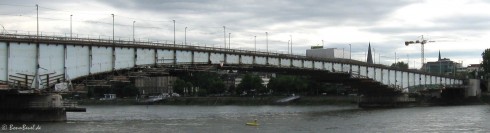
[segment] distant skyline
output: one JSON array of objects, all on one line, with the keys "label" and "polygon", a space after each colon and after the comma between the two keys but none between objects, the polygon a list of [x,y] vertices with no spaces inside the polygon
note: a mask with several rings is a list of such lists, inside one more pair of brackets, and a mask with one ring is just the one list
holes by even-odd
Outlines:
[{"label": "distant skyline", "polygon": [[[449,58],[464,65],[480,63],[482,51],[489,47],[490,37],[490,2],[482,0],[395,0],[391,1],[371,0],[350,1],[336,0],[271,0],[267,1],[251,0],[242,0],[238,1],[226,0],[123,0],[116,1],[108,0],[88,0],[80,1],[58,0],[43,1],[37,0],[2,0],[0,4],[0,24],[3,31],[23,33],[29,31],[32,35],[36,30],[36,4],[39,4],[39,17],[40,33],[51,35],[69,35],[70,29],[70,15],[73,15],[73,36],[99,38],[112,38],[112,14],[114,14],[116,39],[132,40],[132,32],[133,20],[135,25],[135,39],[143,41],[150,40],[173,43],[173,20],[176,20],[176,42],[181,45],[184,41],[184,33],[187,26],[187,44],[205,46],[224,47],[224,33],[226,37],[226,43],[231,42],[231,49],[241,49],[254,50],[254,36],[257,36],[257,50],[266,51],[266,36],[264,32],[268,32],[269,51],[287,53],[288,40],[292,38],[294,54],[305,55],[305,50],[314,45],[322,45],[322,39],[326,48],[336,48],[349,50],[349,44],[352,44],[352,59],[365,61],[369,42],[373,48],[374,62],[389,65],[395,61],[395,51],[399,61],[407,62],[407,55],[410,60],[409,64],[410,68],[420,68],[420,44],[405,46],[403,41],[416,41],[422,36],[436,42],[425,44],[425,55],[426,61],[437,61],[439,49],[443,58]],[[223,26],[227,28],[223,34]],[[227,39],[231,32],[231,40]]]}]

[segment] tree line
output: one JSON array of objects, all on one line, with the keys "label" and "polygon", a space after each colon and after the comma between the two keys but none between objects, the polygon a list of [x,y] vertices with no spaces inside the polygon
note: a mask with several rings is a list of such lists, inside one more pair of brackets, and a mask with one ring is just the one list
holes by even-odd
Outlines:
[{"label": "tree line", "polygon": [[267,95],[289,95],[293,94],[308,95],[335,94],[345,91],[341,85],[322,83],[314,81],[308,76],[279,75],[275,77],[270,78],[268,84],[265,84],[262,78],[256,74],[248,73],[241,75],[241,80],[239,84],[226,87],[223,75],[220,75],[216,73],[206,72],[199,72],[186,75],[181,75],[174,83],[174,92],[178,93],[184,96],[225,96],[223,95],[232,96],[244,96]]}]

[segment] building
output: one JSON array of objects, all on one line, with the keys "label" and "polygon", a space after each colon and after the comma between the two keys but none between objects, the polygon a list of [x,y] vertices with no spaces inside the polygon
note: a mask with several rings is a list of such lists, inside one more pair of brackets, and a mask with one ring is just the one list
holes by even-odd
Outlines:
[{"label": "building", "polygon": [[441,58],[441,55],[439,51],[439,56],[438,61],[432,62],[428,62],[424,64],[423,69],[428,72],[430,73],[437,74],[450,75],[455,74],[458,70],[458,69],[462,68],[462,64],[449,60],[451,59],[445,58]]},{"label": "building", "polygon": [[311,49],[306,50],[306,55],[307,57],[320,58],[337,58],[350,59],[350,53],[349,51],[344,49],[330,48],[324,49],[323,46],[312,46]]},{"label": "building", "polygon": [[138,89],[139,88],[141,94],[145,95],[150,94],[154,94],[169,93],[169,94],[173,93],[173,85],[174,83],[177,79],[177,77],[171,76],[162,76],[160,77],[144,77],[136,78],[135,81],[135,85]]},{"label": "building", "polygon": [[480,71],[484,71],[483,70],[481,66],[481,64],[469,64],[471,65],[467,66],[466,71],[469,72],[478,71],[476,72]]},{"label": "building", "polygon": [[[267,88],[267,86],[270,80],[270,77],[260,76],[258,76],[262,79],[263,83],[261,84]],[[237,86],[241,83],[242,79],[243,78],[240,77],[236,78],[234,84],[235,82],[235,87],[239,87]]]}]

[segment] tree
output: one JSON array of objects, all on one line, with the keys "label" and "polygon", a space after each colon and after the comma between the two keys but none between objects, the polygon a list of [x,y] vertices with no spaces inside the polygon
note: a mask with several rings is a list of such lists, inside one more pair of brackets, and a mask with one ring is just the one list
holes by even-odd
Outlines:
[{"label": "tree", "polygon": [[482,60],[481,66],[483,69],[484,74],[482,74],[486,76],[484,77],[488,79],[489,74],[488,76],[488,73],[490,73],[490,48],[486,49],[482,54],[483,62]]},{"label": "tree", "polygon": [[[186,92],[189,96],[193,95],[206,96],[204,95],[215,94],[220,94],[225,92],[226,90],[225,85],[223,81],[219,76],[219,75],[215,73],[203,72],[197,72],[193,73],[189,73],[185,75],[180,75],[179,78],[183,80],[178,82],[177,81],[175,82],[174,87],[176,92],[178,91],[182,91]],[[197,87],[199,92],[195,92]]]},{"label": "tree", "polygon": [[176,93],[184,95],[184,90],[186,87],[186,82],[184,80],[178,79],[174,82],[173,86],[175,94]]},{"label": "tree", "polygon": [[286,94],[299,93],[308,92],[307,87],[308,89],[308,84],[309,82],[304,77],[294,76],[279,76],[275,78],[271,78],[268,85],[269,89],[273,90],[274,93],[279,94]]},{"label": "tree", "polygon": [[[263,81],[259,76],[250,74],[245,74],[242,79],[240,83],[237,88],[238,91],[246,91],[248,95],[249,94],[256,92],[262,93],[266,92],[265,86],[261,83],[263,83]],[[237,92],[240,93],[242,92]]]},{"label": "tree", "polygon": [[391,67],[403,69],[408,69],[408,64],[403,62],[402,60],[401,62],[393,63],[391,66]]}]

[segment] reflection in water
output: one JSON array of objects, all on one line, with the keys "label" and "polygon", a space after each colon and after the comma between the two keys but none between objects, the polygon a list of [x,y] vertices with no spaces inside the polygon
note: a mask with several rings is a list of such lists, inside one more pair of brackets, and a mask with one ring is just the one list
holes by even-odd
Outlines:
[{"label": "reflection in water", "polygon": [[[432,132],[436,131],[449,132],[486,132],[490,131],[490,126],[487,126],[490,121],[490,106],[486,105],[464,106],[434,107],[423,107],[388,109],[376,109],[370,110],[360,109],[354,106],[161,106],[158,105],[154,106],[86,106],[88,112],[84,113],[68,113],[68,117],[69,121],[64,123],[41,123],[44,132],[105,132],[109,131],[122,132],[327,132],[420,132],[425,131]],[[250,126],[246,126],[245,123],[257,119],[260,125],[256,127]]]}]

